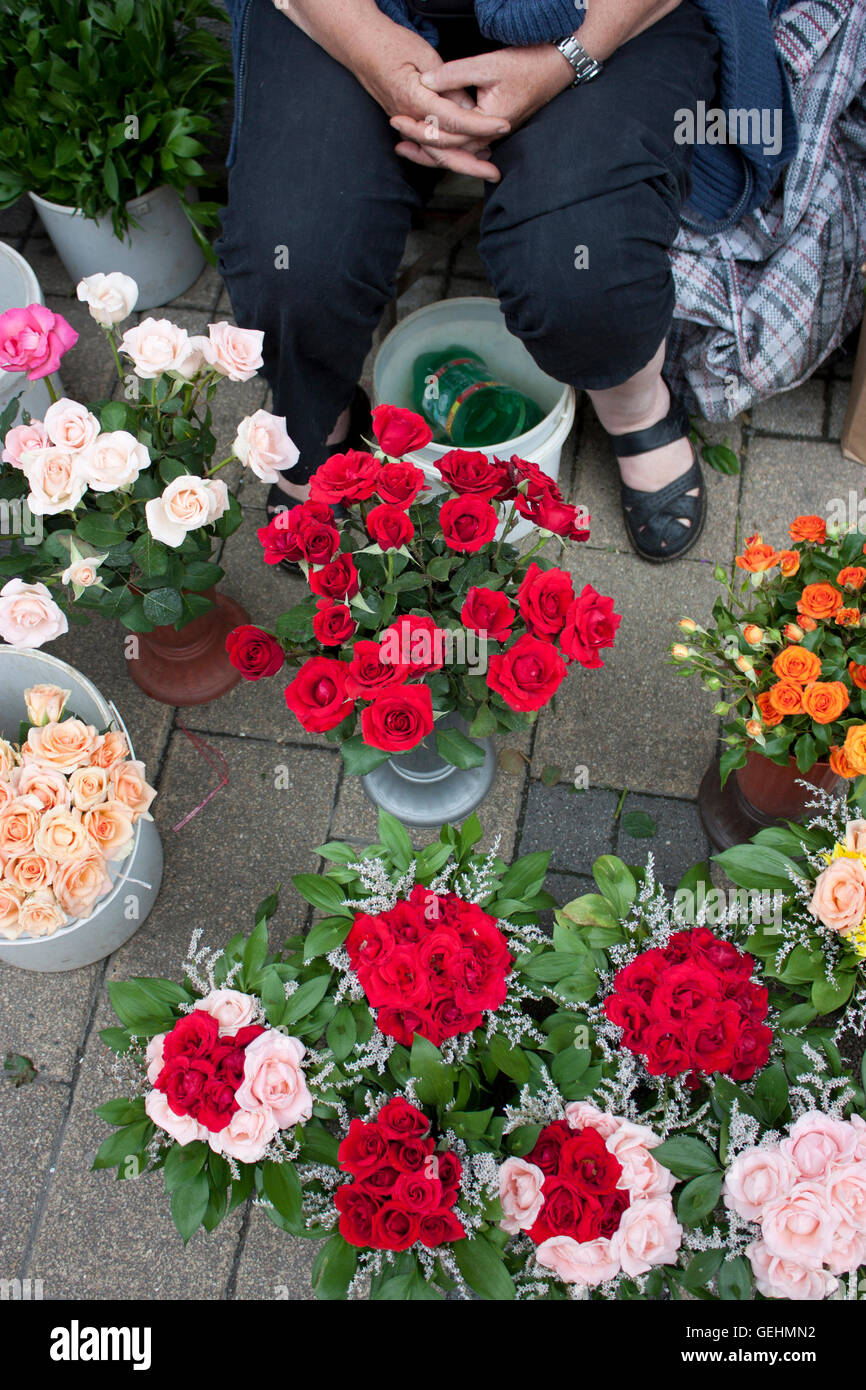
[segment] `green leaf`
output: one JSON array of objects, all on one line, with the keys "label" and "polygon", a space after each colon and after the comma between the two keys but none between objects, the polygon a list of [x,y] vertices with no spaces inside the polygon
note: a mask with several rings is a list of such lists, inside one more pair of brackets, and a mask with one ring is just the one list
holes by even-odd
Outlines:
[{"label": "green leaf", "polygon": [[648,813],[641,811],[632,811],[624,814],[621,818],[621,825],[626,834],[635,839],[653,838],[657,832],[657,827],[655,821]]},{"label": "green leaf", "polygon": [[109,549],[123,541],[126,533],[109,514],[93,511],[83,514],[76,524],[76,536],[101,550]]},{"label": "green leaf", "polygon": [[719,1200],[724,1174],[719,1171],[705,1173],[691,1180],[680,1191],[677,1202],[677,1213],[680,1220],[688,1226],[695,1226],[713,1211]]},{"label": "green leaf", "polygon": [[414,1034],[410,1057],[410,1072],[416,1083],[417,1094],[422,1103],[444,1107],[450,1103],[454,1088],[451,1069],[445,1064],[438,1049],[430,1041],[418,1034]]},{"label": "green leaf", "polygon": [[401,823],[384,809],[380,809],[378,816],[378,833],[379,839],[389,853],[396,867],[400,869],[406,869],[413,858],[413,849],[409,835]]},{"label": "green leaf", "polygon": [[183,610],[183,603],[181,594],[176,588],[164,587],[149,591],[145,594],[143,600],[143,609],[145,617],[156,626],[166,626],[175,622],[180,618]]},{"label": "green leaf", "polygon": [[344,1004],[338,1010],[328,1026],[326,1036],[327,1044],[337,1061],[341,1061],[350,1055],[355,1046],[357,1038],[357,1025],[351,1009]]},{"label": "green leaf", "polygon": [[262,1164],[263,1187],[265,1195],[288,1224],[294,1227],[300,1226],[302,1208],[302,1193],[300,1181],[296,1170],[292,1162],[278,1163],[268,1161]]},{"label": "green leaf", "polygon": [[533,897],[542,889],[550,858],[550,852],[544,851],[525,855],[516,860],[503,876],[498,896],[513,898],[519,901]]},{"label": "green leaf", "polygon": [[[11,1080],[14,1086],[18,1088],[33,1081],[38,1073],[31,1059],[20,1054],[10,1052],[5,1055],[3,1069],[3,1075],[7,1080]],[[114,1119],[101,1112],[108,1110],[111,1106],[122,1107],[127,1111],[131,1108],[130,1103],[125,1101],[110,1102],[97,1111],[105,1119],[114,1124],[124,1124],[137,1117],[138,1111],[126,1118]]]},{"label": "green leaf", "polygon": [[710,1147],[703,1141],[693,1136],[683,1135],[665,1141],[652,1149],[652,1156],[682,1180],[718,1171],[719,1165],[717,1158]]},{"label": "green leaf", "polygon": [[315,977],[300,985],[296,991],[289,997],[283,1017],[283,1024],[294,1024],[312,1012],[322,999],[327,991],[330,980],[330,974],[325,974]]},{"label": "green leaf", "polygon": [[767,1124],[772,1126],[788,1105],[788,1084],[784,1068],[777,1063],[765,1068],[760,1074],[754,1088],[754,1096],[764,1111]]},{"label": "green leaf", "polygon": [[719,1271],[718,1278],[718,1285],[719,1297],[725,1301],[739,1300],[740,1301],[749,1299],[752,1285],[751,1268],[749,1261],[743,1256],[738,1256],[733,1259],[726,1261]]},{"label": "green leaf", "polygon": [[602,894],[612,906],[619,919],[626,916],[636,895],[637,887],[634,877],[622,860],[612,855],[602,855],[593,864],[593,876]]},{"label": "green leaf", "polygon": [[102,431],[107,432],[113,432],[125,430],[127,426],[128,407],[124,402],[110,401],[100,409],[100,420]]},{"label": "green leaf", "polygon": [[816,979],[812,984],[811,993],[811,1001],[818,1013],[822,1015],[832,1014],[843,1007],[853,992],[856,982],[856,974],[844,974],[840,972],[837,977],[837,982],[834,986],[825,978]]},{"label": "green leaf", "polygon": [[436,730],[436,744],[439,754],[449,763],[461,769],[468,769],[481,766],[485,760],[485,750],[459,731],[454,729]]},{"label": "green leaf", "polygon": [[707,465],[724,476],[734,476],[740,474],[740,463],[738,457],[730,447],[723,445],[705,445],[702,450],[702,456]]},{"label": "green leaf", "polygon": [[469,730],[470,736],[478,739],[488,737],[495,733],[498,727],[498,722],[488,703],[484,702],[479,708]]},{"label": "green leaf", "polygon": [[330,1301],[346,1301],[348,1288],[354,1276],[357,1263],[358,1253],[357,1248],[347,1243],[340,1234],[334,1234],[323,1246],[314,1264],[312,1274],[312,1284],[317,1298]]},{"label": "green leaf", "polygon": [[351,775],[364,776],[387,761],[391,755],[387,752],[372,747],[366,744],[361,735],[355,735],[341,743],[341,752],[346,770]]},{"label": "green leaf", "polygon": [[724,1259],[725,1251],[717,1248],[700,1252],[691,1259],[683,1277],[683,1282],[689,1289],[698,1290],[705,1288],[716,1275]]},{"label": "green leaf", "polygon": [[512,1079],[519,1085],[523,1085],[530,1079],[530,1066],[525,1053],[519,1047],[512,1047],[507,1038],[503,1034],[495,1033],[489,1040],[487,1051],[492,1061],[499,1070]]},{"label": "green leaf", "polygon": [[304,945],[304,961],[320,956],[325,956],[343,944],[352,927],[352,919],[343,916],[324,919],[316,923],[305,938]]},{"label": "green leaf", "polygon": [[225,574],[222,567],[215,563],[203,561],[192,561],[185,566],[183,583],[185,589],[199,592],[213,587],[218,584]]},{"label": "green leaf", "polygon": [[202,1141],[194,1141],[186,1145],[176,1144],[169,1148],[164,1167],[164,1178],[166,1191],[171,1192],[203,1170],[210,1151],[208,1145]]},{"label": "green leaf", "polygon": [[498,1250],[484,1235],[479,1234],[470,1239],[456,1241],[452,1248],[456,1264],[467,1284],[483,1299],[490,1301],[510,1301],[515,1299],[514,1285]]},{"label": "green leaf", "polygon": [[779,851],[765,844],[740,844],[712,857],[732,881],[740,887],[770,891],[779,890],[791,894],[795,888],[788,873],[793,873],[796,879],[803,879],[803,873],[795,862]]},{"label": "green leaf", "polygon": [[293,876],[293,884],[300,895],[308,902],[332,915],[348,913],[343,892],[337,883],[322,875],[302,873]]},{"label": "green leaf", "polygon": [[145,577],[166,573],[169,564],[170,556],[167,548],[152,537],[149,532],[144,532],[135,542],[132,547],[132,556]]},{"label": "green leaf", "polygon": [[[593,926],[613,931],[619,927],[619,921],[608,899],[598,894],[585,894],[567,904],[555,914],[557,922],[564,926],[576,925],[589,927]],[[615,944],[616,939],[612,937],[611,944]]]},{"label": "green leaf", "polygon": [[124,1126],[145,1118],[144,1103],[143,1097],[139,1097],[134,1100],[120,1098],[112,1100],[96,1108],[95,1113],[108,1123],[117,1126]]},{"label": "green leaf", "polygon": [[202,1223],[210,1198],[210,1191],[207,1175],[203,1172],[198,1172],[188,1181],[177,1187],[172,1193],[170,1203],[171,1215],[185,1245]]}]

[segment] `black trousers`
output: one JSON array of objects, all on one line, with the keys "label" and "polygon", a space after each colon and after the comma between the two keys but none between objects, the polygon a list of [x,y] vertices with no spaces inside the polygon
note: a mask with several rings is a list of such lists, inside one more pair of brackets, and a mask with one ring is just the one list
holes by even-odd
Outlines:
[{"label": "black trousers", "polygon": [[[264,372],[273,390],[274,404],[302,454],[293,482],[310,476],[328,454],[323,442],[352,395],[382,312],[390,299],[413,213],[432,189],[430,174],[396,155],[389,119],[354,77],[277,10],[271,0],[251,0],[244,31],[236,152],[217,251],[237,323],[265,330]],[[599,79],[561,93],[522,127],[492,146],[502,182],[487,186],[479,247],[488,277],[509,325],[545,372],[578,388],[603,389],[623,383],[649,362],[668,332],[673,314],[674,288],[668,254],[689,189],[688,148],[675,143],[676,112],[715,91],[716,41],[690,0],[613,54]],[[461,30],[461,46],[489,47],[470,21],[453,21]]]}]

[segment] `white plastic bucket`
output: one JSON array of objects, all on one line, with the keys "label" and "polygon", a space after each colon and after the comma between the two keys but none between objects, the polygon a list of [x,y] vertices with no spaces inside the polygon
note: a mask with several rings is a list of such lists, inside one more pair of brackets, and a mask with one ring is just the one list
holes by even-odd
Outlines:
[{"label": "white plastic bucket", "polygon": [[67,272],[75,283],[85,276],[98,272],[120,271],[133,277],[140,288],[136,309],[143,310],[166,304],[189,288],[199,276],[205,264],[203,252],[195,240],[175,189],[163,186],[127,203],[127,210],[139,225],[131,226],[123,241],[115,236],[110,215],[91,220],[75,208],[50,202],[34,193],[30,196]]},{"label": "white plastic bucket", "polygon": [[[71,921],[50,937],[9,940],[0,937],[0,960],[24,968],[43,972],[76,969],[104,958],[131,938],[149,914],[160,888],[163,868],[162,844],[154,822],[140,819],[136,822],[132,853],[121,863],[107,865],[114,885],[88,918]],[[66,711],[102,729],[115,722],[125,733],[133,758],[132,742],[118,712],[85,676],[59,659],[45,652],[0,645],[0,736],[17,742],[19,725],[26,717],[24,690],[35,684],[54,684],[72,691]]]},{"label": "white plastic bucket", "polygon": [[[37,277],[26,260],[7,244],[0,242],[0,314],[11,308],[26,307],[34,303],[42,304],[44,300]],[[12,398],[20,393],[18,417],[24,408],[34,417],[41,420],[52,400],[44,379],[29,384],[25,374],[0,371],[0,413],[4,410]],[[63,393],[58,374],[54,372],[52,380],[59,395]]]},{"label": "white plastic bucket", "polygon": [[[413,365],[420,355],[458,344],[476,351],[483,357],[494,378],[520,389],[546,411],[543,419],[532,430],[483,450],[489,457],[508,458],[515,455],[534,462],[554,480],[558,479],[563,445],[571,430],[575,412],[575,390],[543,373],[521,341],[509,332],[497,300],[483,297],[462,297],[435,302],[410,314],[389,333],[382,344],[374,365],[374,391],[376,402],[416,409],[413,393]],[[454,446],[433,443],[406,456],[424,471],[434,490],[438,490],[436,462]],[[524,520],[511,530],[509,539],[518,539],[532,531],[532,524]]]}]

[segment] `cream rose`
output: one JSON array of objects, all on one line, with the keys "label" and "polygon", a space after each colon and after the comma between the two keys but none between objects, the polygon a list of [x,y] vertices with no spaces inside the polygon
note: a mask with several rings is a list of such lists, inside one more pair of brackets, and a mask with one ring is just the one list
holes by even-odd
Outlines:
[{"label": "cream rose", "polygon": [[146,1049],[147,1078],[151,1085],[155,1085],[162,1070],[164,1063],[163,1051],[166,1034],[162,1033],[151,1038]]},{"label": "cream rose", "polygon": [[109,730],[104,736],[102,742],[92,755],[91,765],[112,769],[129,754],[129,748],[125,737],[119,730]]},{"label": "cream rose", "polygon": [[218,1153],[222,1153],[242,1163],[255,1163],[263,1158],[269,1144],[278,1132],[280,1127],[273,1113],[264,1106],[253,1110],[238,1109],[232,1117],[228,1126],[217,1132],[208,1133],[207,1138],[211,1148]]},{"label": "cream rose", "polygon": [[156,795],[155,789],[148,784],[145,778],[145,764],[137,760],[124,761],[114,764],[111,770],[109,784],[111,798],[128,807],[132,814],[134,820],[143,816],[149,819],[149,809]]},{"label": "cream rose", "polygon": [[34,893],[51,887],[56,867],[55,860],[34,851],[8,859],[3,867],[3,880],[25,893]]},{"label": "cream rose", "polygon": [[[83,557],[75,561],[66,568],[61,577],[63,583],[72,585],[75,591],[91,587],[100,583],[98,571],[99,565],[105,556],[97,557]],[[75,597],[81,596],[76,592]]]},{"label": "cream rose", "polygon": [[764,1242],[758,1241],[749,1246],[746,1252],[750,1259],[758,1292],[769,1298],[781,1298],[797,1301],[817,1301],[828,1297],[838,1289],[838,1280],[824,1270],[773,1255]]},{"label": "cream rose", "polygon": [[723,1190],[724,1204],[746,1220],[759,1222],[765,1206],[791,1190],[799,1175],[796,1166],[777,1148],[754,1147],[742,1151],[734,1160],[726,1174]]},{"label": "cream rose", "polygon": [[89,916],[99,899],[111,890],[111,880],[106,871],[104,860],[98,852],[94,851],[77,860],[71,860],[58,866],[54,879],[53,887],[55,895],[63,908],[72,917],[82,918]]},{"label": "cream rose", "polygon": [[109,774],[106,769],[92,766],[77,768],[71,775],[69,781],[72,803],[79,812],[88,811],[108,800]]},{"label": "cream rose", "polygon": [[830,1207],[825,1187],[815,1183],[799,1182],[794,1189],[782,1195],[764,1207],[761,1220],[761,1228],[764,1241],[769,1251],[783,1260],[789,1260],[816,1267],[825,1260],[832,1247],[838,1216]]},{"label": "cream rose", "polygon": [[7,740],[0,738],[0,778],[4,778],[10,776],[13,771],[17,766],[18,762],[18,756],[12,744]]},{"label": "cream rose", "polygon": [[164,490],[161,496],[147,501],[145,508],[148,529],[155,540],[175,548],[181,545],[189,533],[208,524],[211,519],[211,494],[203,479],[187,474],[174,479]]},{"label": "cream rose", "polygon": [[4,806],[0,812],[0,859],[5,860],[14,856],[27,853],[33,850],[35,837],[40,825],[43,809],[36,797],[19,795]]},{"label": "cream rose", "polygon": [[19,925],[23,932],[33,937],[41,937],[53,935],[66,921],[65,913],[52,892],[46,889],[32,894],[22,904],[19,911]]},{"label": "cream rose", "polygon": [[87,304],[91,316],[99,325],[110,326],[119,323],[130,315],[138,300],[139,290],[135,279],[121,272],[115,271],[106,274],[97,273],[84,277],[76,287],[77,298]]},{"label": "cream rose", "polygon": [[145,1098],[145,1109],[148,1116],[156,1125],[167,1133],[181,1146],[200,1140],[206,1140],[211,1137],[192,1115],[178,1115],[172,1110],[164,1093],[154,1089]]},{"label": "cream rose", "polygon": [[74,717],[60,721],[53,721],[43,726],[31,728],[21,751],[23,764],[35,763],[39,766],[68,774],[91,762],[103,739],[94,727]]},{"label": "cream rose", "polygon": [[652,1267],[674,1262],[684,1233],[675,1216],[670,1196],[664,1196],[633,1202],[624,1213],[615,1237],[623,1270],[632,1277],[648,1272]]},{"label": "cream rose", "polygon": [[79,811],[57,807],[44,813],[34,838],[34,851],[61,864],[82,857],[89,849],[87,831]]},{"label": "cream rose", "polygon": [[51,446],[26,455],[23,470],[30,486],[27,505],[34,516],[56,515],[68,511],[74,511],[81,501],[87,485],[81,469],[78,455],[68,450]]},{"label": "cream rose", "polygon": [[1,459],[12,466],[23,470],[23,456],[49,447],[51,442],[43,423],[32,418],[29,425],[16,425],[6,434]]},{"label": "cream rose", "polygon": [[223,321],[208,326],[210,346],[209,360],[215,369],[232,380],[241,382],[251,380],[263,365],[262,350],[264,335],[263,330],[242,329]]},{"label": "cream rose", "polygon": [[672,1172],[657,1162],[649,1151],[658,1141],[652,1131],[624,1120],[612,1136],[605,1141],[608,1151],[614,1155],[621,1165],[623,1170],[618,1186],[629,1191],[633,1197],[651,1198],[664,1196],[673,1190],[676,1180]]},{"label": "cream rose", "polygon": [[37,797],[44,810],[57,806],[71,807],[71,792],[66,778],[61,772],[41,767],[32,762],[21,767],[18,785],[20,795]]},{"label": "cream rose", "polygon": [[842,856],[834,860],[818,876],[809,909],[825,926],[838,932],[844,932],[860,925],[866,916],[866,867],[861,860]]},{"label": "cream rose", "polygon": [[153,379],[176,368],[178,362],[182,360],[187,350],[188,338],[187,332],[167,319],[158,320],[148,317],[137,326],[126,331],[121,338],[121,350],[132,359],[135,373],[143,379]]},{"label": "cream rose", "polygon": [[151,466],[151,458],[148,449],[132,434],[124,429],[101,434],[79,458],[80,471],[87,485],[95,492],[108,493],[133,484],[143,470]]},{"label": "cream rose", "polygon": [[194,1007],[211,1015],[218,1023],[221,1036],[225,1034],[233,1034],[239,1029],[253,1023],[256,1015],[256,1002],[253,996],[231,989],[216,989],[195,1003]]},{"label": "cream rose", "polygon": [[218,520],[229,509],[229,495],[226,483],[220,479],[205,479],[204,483],[208,499],[208,522],[212,523]]},{"label": "cream rose", "polygon": [[64,709],[71,695],[71,691],[62,689],[56,685],[43,684],[33,686],[23,692],[28,720],[32,724],[41,726],[49,722],[60,721]]},{"label": "cream rose", "polygon": [[528,1230],[535,1222],[543,1205],[542,1187],[546,1176],[541,1169],[521,1158],[509,1158],[499,1167],[499,1192],[504,1218],[500,1223],[501,1228],[512,1235],[521,1230]]},{"label": "cream rose", "polygon": [[19,923],[19,911],[24,896],[13,884],[8,882],[0,882],[0,935],[8,940],[14,940],[21,935],[22,929]]},{"label": "cream rose", "polygon": [[620,1272],[621,1267],[615,1241],[602,1237],[586,1242],[578,1242],[568,1236],[554,1236],[539,1244],[535,1252],[535,1258],[540,1265],[551,1270],[563,1282],[571,1284],[596,1285],[613,1277]]},{"label": "cream rose", "polygon": [[26,648],[38,648],[68,631],[68,622],[63,612],[53,600],[47,587],[40,582],[27,584],[21,578],[12,578],[0,590],[0,638],[11,646]]},{"label": "cream rose", "polygon": [[857,819],[849,822],[846,827],[845,846],[849,851],[860,853],[866,853],[866,820]]},{"label": "cream rose", "polygon": [[589,1128],[596,1130],[603,1139],[607,1140],[619,1127],[624,1121],[619,1117],[602,1112],[589,1102],[570,1102],[565,1108],[565,1117],[571,1128],[578,1130]]},{"label": "cream rose", "polygon": [[277,481],[281,473],[295,466],[299,457],[299,450],[287,434],[285,418],[275,416],[262,409],[240,422],[232,448],[234,455],[261,480],[270,483]]},{"label": "cream rose", "polygon": [[100,427],[97,417],[83,405],[75,401],[64,397],[51,404],[45,413],[44,428],[48,435],[50,442],[59,449],[76,454],[91,445],[99,433]]},{"label": "cream rose", "polygon": [[128,807],[117,801],[107,801],[85,812],[83,818],[85,829],[94,845],[107,861],[120,861],[128,855],[132,847],[134,828],[132,815]]},{"label": "cream rose", "polygon": [[241,1109],[254,1111],[261,1106],[272,1113],[280,1130],[311,1119],[313,1103],[300,1064],[306,1049],[297,1038],[287,1036],[275,1029],[270,1029],[254,1039],[245,1049],[244,1078],[236,1093],[236,1100]]}]

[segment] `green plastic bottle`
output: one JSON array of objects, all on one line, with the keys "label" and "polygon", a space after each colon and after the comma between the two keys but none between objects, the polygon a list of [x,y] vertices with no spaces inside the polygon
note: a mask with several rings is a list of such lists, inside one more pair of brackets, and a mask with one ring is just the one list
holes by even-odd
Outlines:
[{"label": "green plastic bottle", "polygon": [[544,413],[538,404],[515,388],[496,380],[479,354],[459,344],[418,356],[413,369],[413,387],[416,407],[432,427],[434,442],[460,447],[485,448],[516,437],[534,427],[543,419]]}]

